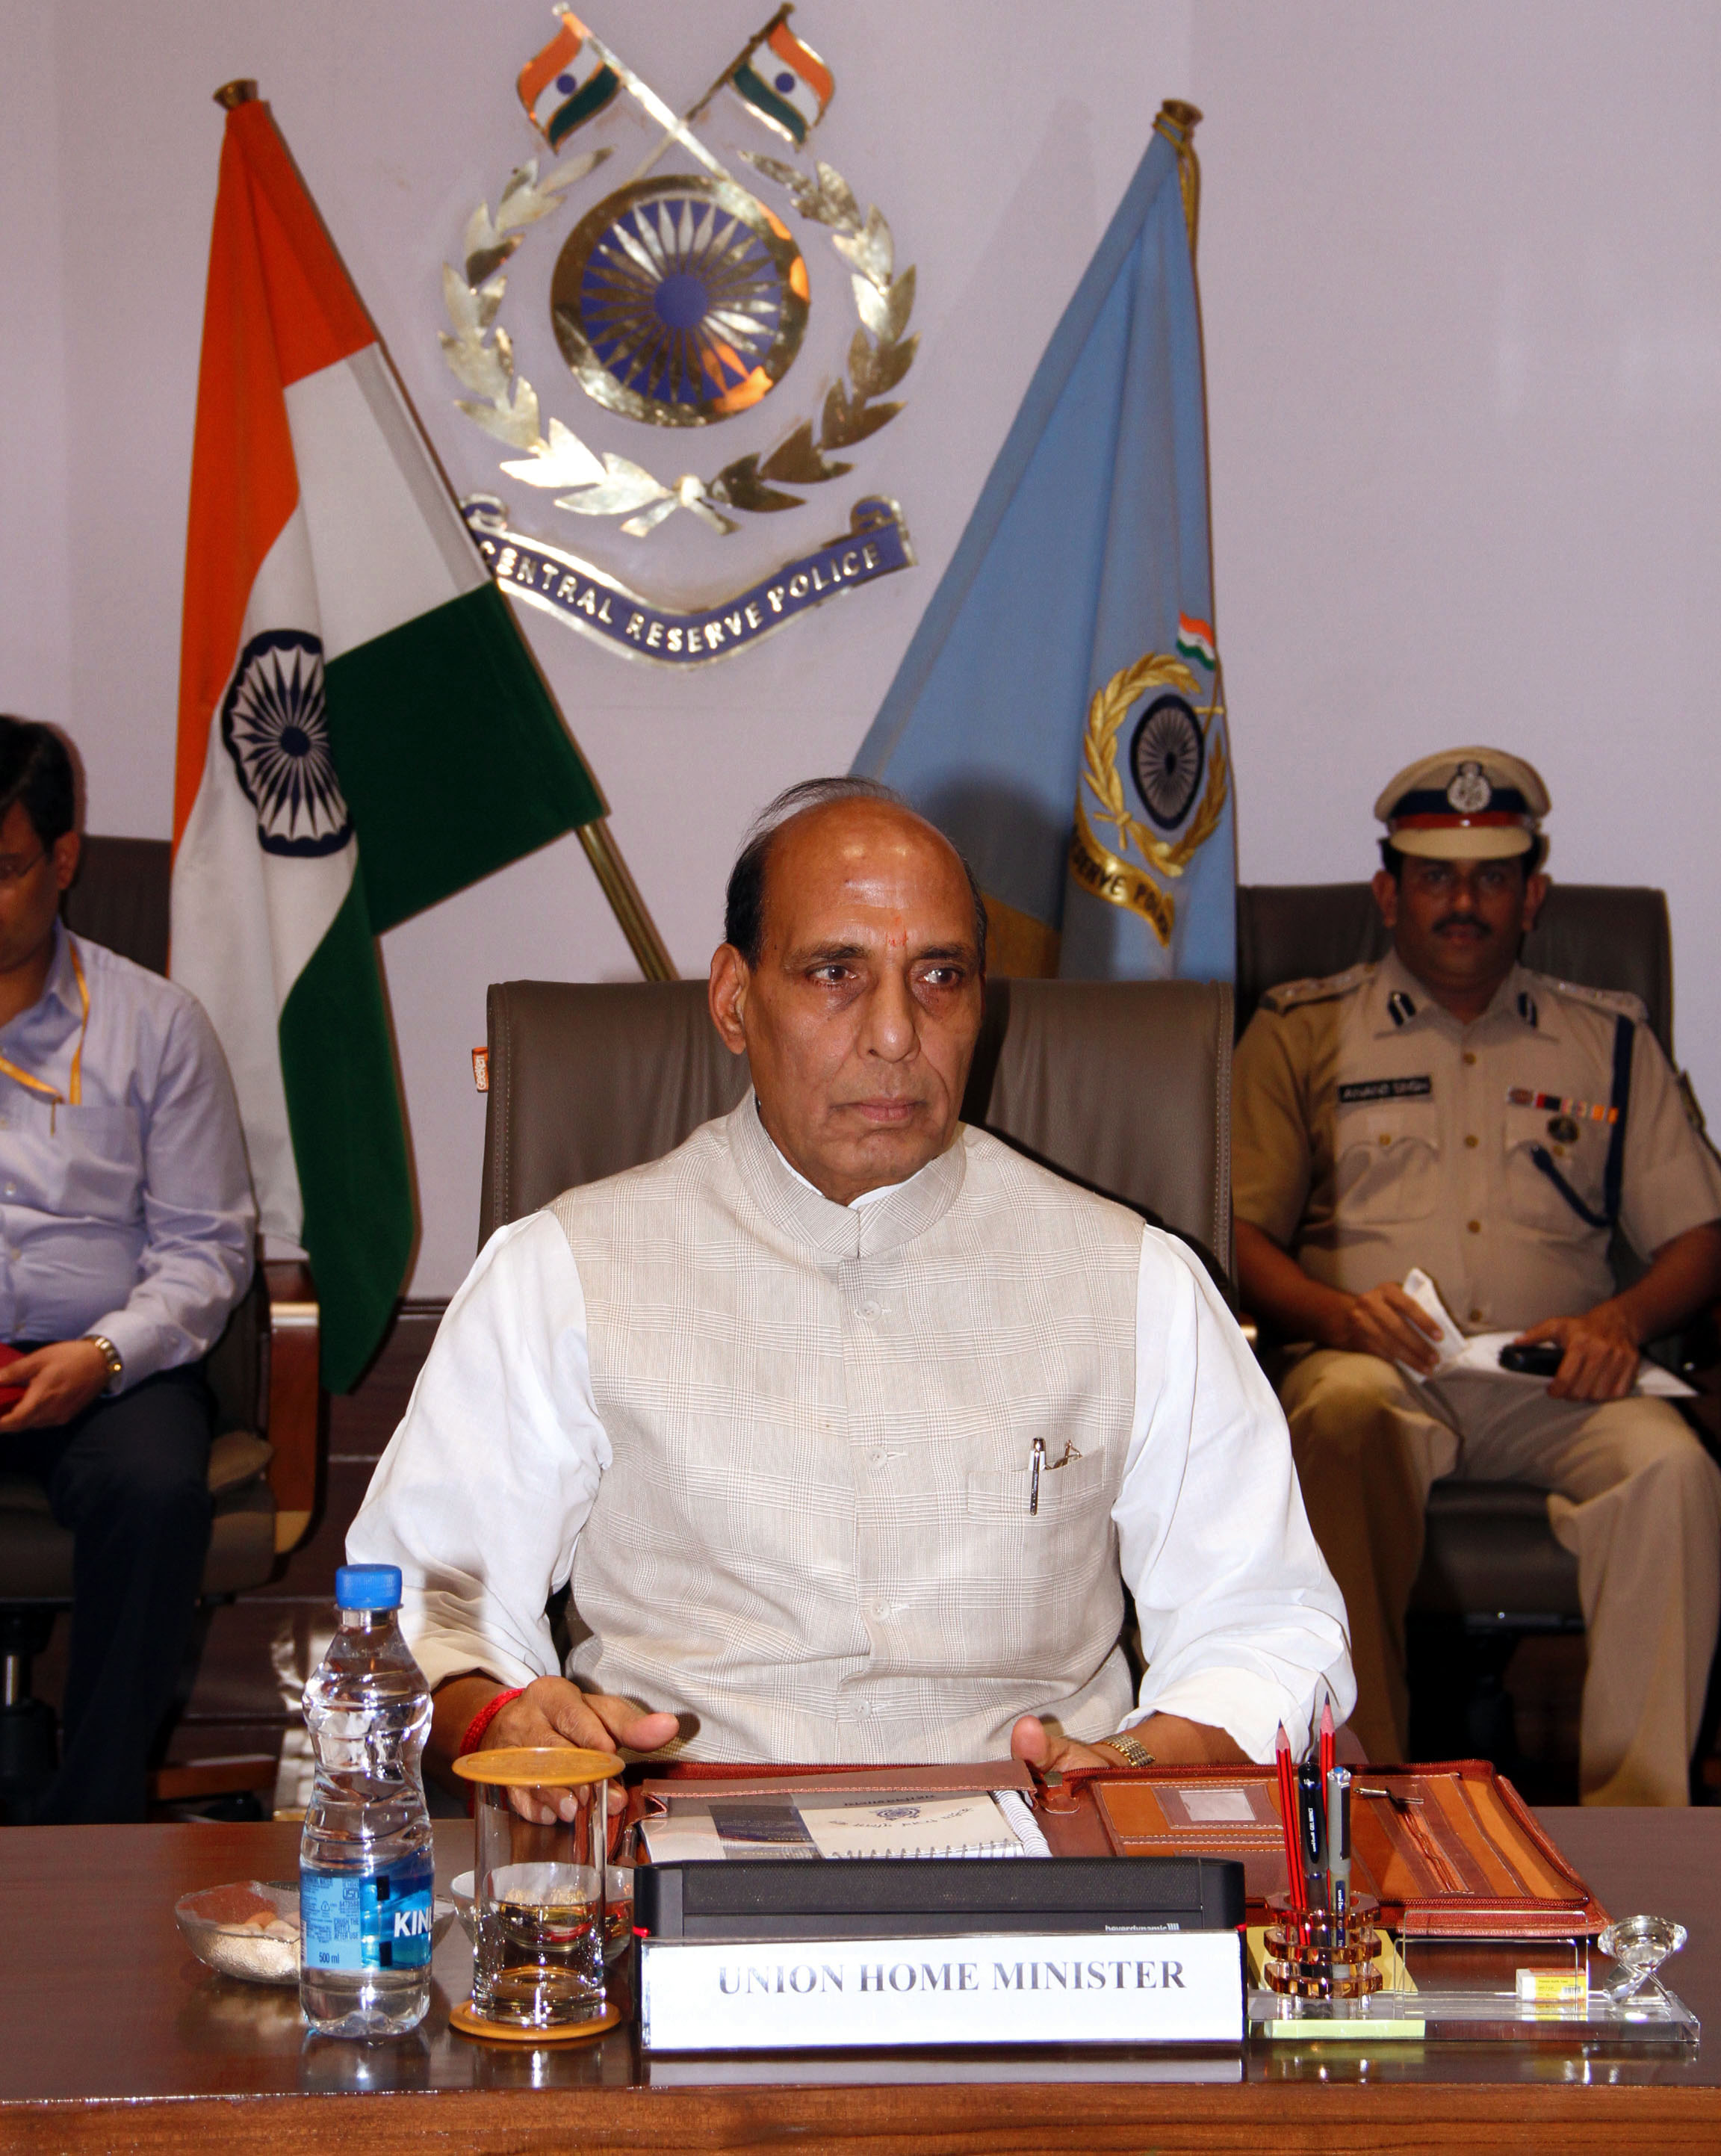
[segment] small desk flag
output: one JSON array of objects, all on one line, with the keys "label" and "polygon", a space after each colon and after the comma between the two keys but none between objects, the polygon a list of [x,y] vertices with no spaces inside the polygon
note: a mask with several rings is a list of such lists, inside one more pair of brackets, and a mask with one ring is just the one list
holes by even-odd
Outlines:
[{"label": "small desk flag", "polygon": [[321,1302],[323,1380],[334,1391],[351,1387],[378,1343],[408,1265],[416,1228],[400,1093],[374,938],[392,925],[603,812],[603,803],[465,526],[266,105],[238,85],[230,90],[212,241],[193,451],[182,634],[172,903],[172,973],[203,1003],[233,1074],[264,1228],[308,1250]]},{"label": "small desk flag", "polygon": [[969,855],[986,893],[1002,970],[1086,978],[1232,978],[1235,966],[1233,788],[1211,588],[1203,363],[1191,229],[1195,178],[1191,107],[1167,104],[1141,164],[1048,345],[968,524],[853,767],[895,785]]}]

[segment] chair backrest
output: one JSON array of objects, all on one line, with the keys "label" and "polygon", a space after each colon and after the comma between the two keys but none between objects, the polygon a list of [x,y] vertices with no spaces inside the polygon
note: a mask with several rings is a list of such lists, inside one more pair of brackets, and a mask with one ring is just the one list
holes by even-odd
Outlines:
[{"label": "chair backrest", "polygon": [[166,840],[85,835],[79,875],[62,901],[62,916],[74,933],[113,950],[152,971],[165,974],[168,965],[171,844]]},{"label": "chair backrest", "polygon": [[[1534,970],[1593,988],[1630,990],[1645,1001],[1652,1031],[1672,1059],[1672,981],[1670,924],[1665,895],[1656,888],[1564,885],[1555,881],[1534,929],[1524,941],[1523,963]],[[1390,942],[1367,883],[1238,887],[1237,1021],[1241,1032],[1266,989],[1289,980],[1328,975],[1384,956]]]},{"label": "chair backrest", "polygon": [[[1106,983],[1001,979],[988,983],[986,1019],[964,1106],[965,1115],[1048,1165],[1163,1221],[1230,1271],[1229,1098],[1232,1026],[1229,985],[1183,982]],[[570,1188],[658,1157],[742,1098],[749,1081],[745,1060],[730,1056],[709,1023],[704,983],[594,984],[519,982],[489,989],[489,1096],[479,1240]]]}]

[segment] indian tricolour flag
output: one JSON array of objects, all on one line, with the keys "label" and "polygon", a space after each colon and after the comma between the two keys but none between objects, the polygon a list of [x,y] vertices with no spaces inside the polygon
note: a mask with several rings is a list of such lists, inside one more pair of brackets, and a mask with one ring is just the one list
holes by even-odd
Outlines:
[{"label": "indian tricolour flag", "polygon": [[1213,628],[1207,621],[1181,613],[1176,641],[1178,652],[1184,657],[1197,661],[1211,672],[1216,670],[1216,646]]},{"label": "indian tricolour flag", "polygon": [[228,110],[212,240],[191,486],[176,782],[172,970],[208,1010],[233,1070],[265,1232],[308,1250],[321,1301],[324,1382],[337,1391],[354,1382],[382,1335],[411,1255],[415,1219],[402,1113],[374,937],[401,919],[604,811],[601,799],[453,502],[360,302],[264,105],[252,100]]},{"label": "indian tricolour flag", "polygon": [[522,69],[518,79],[518,94],[530,117],[554,151],[578,126],[603,110],[620,89],[619,77],[602,54],[590,46],[590,34],[575,14],[561,10],[557,33]]},{"label": "indian tricolour flag", "polygon": [[818,124],[834,92],[834,78],[820,57],[778,21],[731,72],[730,84],[755,115],[799,146],[804,143],[812,128]]}]

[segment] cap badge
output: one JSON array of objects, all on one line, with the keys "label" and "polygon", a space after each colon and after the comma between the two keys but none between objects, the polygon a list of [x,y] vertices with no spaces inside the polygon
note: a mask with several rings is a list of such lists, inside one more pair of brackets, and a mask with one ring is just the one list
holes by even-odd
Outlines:
[{"label": "cap badge", "polygon": [[1461,814],[1474,814],[1487,809],[1493,797],[1493,789],[1478,761],[1467,761],[1461,764],[1446,791],[1446,798],[1452,808]]}]

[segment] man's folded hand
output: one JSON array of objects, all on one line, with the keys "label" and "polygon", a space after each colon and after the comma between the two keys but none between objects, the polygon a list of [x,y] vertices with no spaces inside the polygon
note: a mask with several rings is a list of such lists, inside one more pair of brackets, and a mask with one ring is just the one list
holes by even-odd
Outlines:
[{"label": "man's folded hand", "polygon": [[[1170,1714],[1151,1714],[1128,1732],[1162,1765],[1207,1763],[1244,1763],[1248,1757],[1225,1730]],[[1040,1772],[1099,1768],[1117,1771],[1129,1763],[1102,1738],[1089,1745],[1058,1733],[1035,1716],[1021,1717],[1012,1731],[1012,1757]]]},{"label": "man's folded hand", "polygon": [[24,1396],[0,1419],[0,1434],[58,1426],[71,1420],[103,1392],[110,1378],[108,1362],[101,1349],[88,1338],[58,1342],[21,1357],[5,1366],[4,1383],[25,1386]]},{"label": "man's folded hand", "polygon": [[1556,1342],[1564,1351],[1559,1369],[1548,1388],[1549,1398],[1596,1402],[1626,1397],[1635,1383],[1640,1357],[1638,1344],[1621,1312],[1610,1301],[1601,1304],[1582,1316],[1552,1318],[1531,1327],[1519,1337],[1522,1344]]},{"label": "man's folded hand", "polygon": [[[586,1693],[565,1678],[552,1676],[538,1678],[492,1717],[478,1750],[571,1746],[609,1753],[619,1747],[638,1752],[653,1751],[674,1738],[679,1724],[672,1714],[642,1712],[629,1700]],[[515,1807],[532,1823],[547,1824],[557,1818],[573,1819],[581,1791],[514,1791]]]}]

